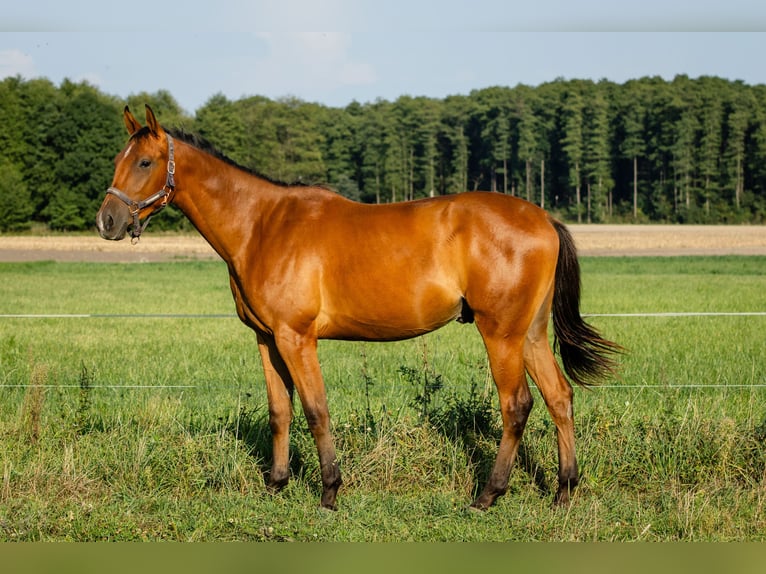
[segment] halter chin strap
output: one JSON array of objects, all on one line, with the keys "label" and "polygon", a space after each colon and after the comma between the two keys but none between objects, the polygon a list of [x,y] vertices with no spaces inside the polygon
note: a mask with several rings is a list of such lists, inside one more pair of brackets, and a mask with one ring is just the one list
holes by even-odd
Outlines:
[{"label": "halter chin strap", "polygon": [[[175,175],[174,145],[173,138],[168,134],[166,134],[168,145],[168,157],[166,182],[163,188],[154,194],[139,202],[137,202],[128,197],[124,192],[114,187],[107,188],[106,194],[114,196],[127,205],[133,218],[133,225],[130,233],[132,238],[133,243],[137,242],[153,216],[163,209],[169,203],[170,197],[175,188],[174,173]],[[143,223],[140,222],[139,213],[144,209],[151,206],[161,201]]]}]

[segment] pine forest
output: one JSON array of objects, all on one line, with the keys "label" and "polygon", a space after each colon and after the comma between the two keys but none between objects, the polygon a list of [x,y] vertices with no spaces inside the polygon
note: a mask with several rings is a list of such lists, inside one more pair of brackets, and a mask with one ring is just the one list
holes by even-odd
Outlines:
[{"label": "pine forest", "polygon": [[[211,88],[211,98],[192,115],[181,108],[170,92],[136,93],[125,100],[103,93],[92,85],[65,80],[59,86],[46,79],[5,78],[0,84],[0,232],[30,229],[88,230],[113,174],[113,159],[128,139],[120,112],[127,103],[139,118],[148,103],[163,124],[198,134],[239,165],[278,181],[324,184],[357,201],[382,203],[479,190],[517,195],[541,206],[568,222],[762,223],[766,217],[766,87],[718,78],[677,76],[671,81],[651,76],[622,83],[560,78],[538,86],[490,87],[439,99],[402,95],[395,101],[353,102],[341,109],[288,97],[273,100],[259,95],[231,100]],[[178,211],[172,210],[152,224],[169,229],[182,229],[189,225]]]}]

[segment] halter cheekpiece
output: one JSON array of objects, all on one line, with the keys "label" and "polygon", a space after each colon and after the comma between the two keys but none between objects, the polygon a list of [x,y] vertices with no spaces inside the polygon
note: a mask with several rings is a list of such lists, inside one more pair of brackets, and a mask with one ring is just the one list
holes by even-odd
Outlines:
[{"label": "halter cheekpiece", "polygon": [[[168,145],[168,157],[166,182],[162,189],[152,195],[141,201],[137,202],[133,200],[122,191],[114,187],[109,187],[106,192],[107,195],[113,195],[128,206],[133,219],[133,224],[130,234],[134,243],[138,241],[141,235],[148,225],[151,218],[165,207],[169,203],[170,197],[175,188],[174,173],[175,175],[174,144],[173,139],[170,135],[166,133]],[[157,202],[161,202],[150,214],[143,223],[140,222],[139,213],[144,209],[148,207],[154,206]]]}]

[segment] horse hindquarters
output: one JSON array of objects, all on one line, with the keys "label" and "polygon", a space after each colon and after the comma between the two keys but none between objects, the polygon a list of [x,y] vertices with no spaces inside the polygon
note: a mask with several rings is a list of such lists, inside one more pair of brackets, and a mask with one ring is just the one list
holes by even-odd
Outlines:
[{"label": "horse hindquarters", "polygon": [[485,488],[472,504],[473,508],[486,509],[506,490],[510,474],[533,402],[526,377],[526,353],[529,330],[536,321],[549,296],[554,280],[556,254],[555,236],[550,228],[529,225],[532,230],[522,234],[511,228],[513,235],[504,243],[494,237],[493,267],[484,269],[482,275],[474,274],[474,280],[467,293],[467,301],[474,314],[475,323],[484,341],[498,395],[503,424],[503,432],[492,472]]},{"label": "horse hindquarters", "polygon": [[539,389],[557,429],[558,452],[559,456],[558,488],[554,503],[560,505],[568,505],[572,490],[577,486],[579,479],[575,448],[573,398],[572,386],[561,371],[548,341],[548,325],[552,310],[555,338],[566,373],[576,383],[585,386],[612,371],[615,365],[611,355],[620,351],[620,346],[601,337],[597,331],[583,320],[580,311],[580,268],[573,239],[569,231],[561,222],[551,219],[551,223],[556,231],[559,241],[554,284],[529,331],[524,349],[525,367]]}]

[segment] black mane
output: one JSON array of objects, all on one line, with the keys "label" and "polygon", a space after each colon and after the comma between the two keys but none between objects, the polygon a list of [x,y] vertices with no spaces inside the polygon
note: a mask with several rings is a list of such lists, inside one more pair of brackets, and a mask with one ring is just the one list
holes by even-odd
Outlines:
[{"label": "black mane", "polygon": [[[174,138],[192,146],[201,151],[213,156],[229,165],[256,177],[263,179],[275,185],[286,187],[306,187],[311,186],[324,187],[320,185],[300,181],[294,182],[286,182],[278,180],[252,169],[239,164],[227,156],[219,150],[211,143],[203,137],[193,133],[188,132],[183,129],[174,127],[166,128],[162,128]],[[148,133],[148,128],[143,128],[137,135],[141,135],[145,129]]]}]

